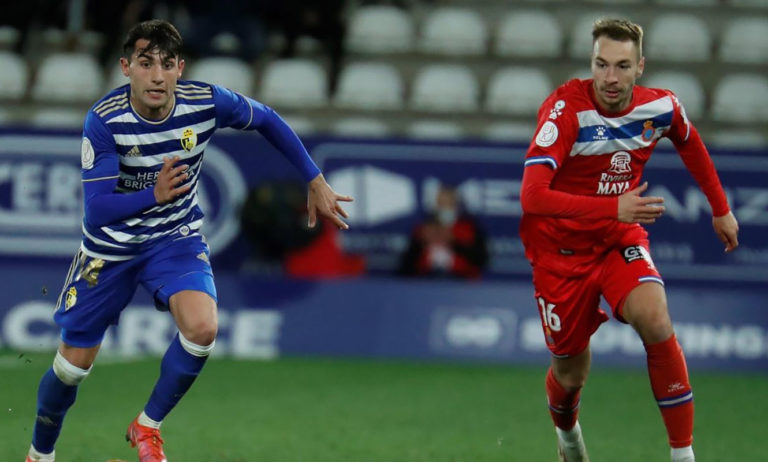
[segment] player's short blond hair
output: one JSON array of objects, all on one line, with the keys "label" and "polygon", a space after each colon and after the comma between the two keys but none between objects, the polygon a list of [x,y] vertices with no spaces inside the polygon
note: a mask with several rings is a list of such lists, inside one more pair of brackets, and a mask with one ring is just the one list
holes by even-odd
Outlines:
[{"label": "player's short blond hair", "polygon": [[619,18],[599,18],[594,22],[592,31],[593,43],[599,38],[604,36],[616,41],[632,41],[636,46],[638,50],[638,59],[643,56],[642,51],[643,30],[641,26],[628,20]]}]

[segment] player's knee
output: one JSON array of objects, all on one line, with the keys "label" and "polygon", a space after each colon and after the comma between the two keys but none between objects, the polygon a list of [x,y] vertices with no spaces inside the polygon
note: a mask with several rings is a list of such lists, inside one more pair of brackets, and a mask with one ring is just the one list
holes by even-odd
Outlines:
[{"label": "player's knee", "polygon": [[644,316],[640,316],[633,322],[633,326],[645,344],[661,342],[669,338],[673,333],[673,329],[671,321],[665,306],[654,310],[648,309]]},{"label": "player's knee", "polygon": [[188,338],[179,332],[179,339],[182,346],[188,353],[194,356],[201,357],[209,356],[213,350],[215,345],[216,330],[215,325],[212,332],[203,332],[204,335],[194,335]]},{"label": "player's knee", "polygon": [[184,331],[184,335],[189,341],[199,345],[208,345],[215,341],[218,330],[217,322],[214,320],[212,321],[199,322],[190,326]]},{"label": "player's knee", "polygon": [[89,374],[92,368],[92,366],[87,369],[83,369],[72,364],[59,352],[58,350],[53,362],[53,369],[55,374],[59,379],[63,383],[70,386],[75,386],[82,382]]},{"label": "player's knee", "polygon": [[556,377],[558,381],[562,387],[569,391],[575,391],[584,387],[587,379],[587,373],[583,373],[574,371],[565,374],[559,375]]}]

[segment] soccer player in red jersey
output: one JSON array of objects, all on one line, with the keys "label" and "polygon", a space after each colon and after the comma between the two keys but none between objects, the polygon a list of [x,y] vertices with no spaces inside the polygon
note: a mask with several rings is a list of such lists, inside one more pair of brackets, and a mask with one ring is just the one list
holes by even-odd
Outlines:
[{"label": "soccer player in red jersey", "polygon": [[668,312],[663,281],[650,256],[647,233],[641,225],[654,223],[664,212],[663,198],[642,196],[648,185],[641,182],[643,168],[660,137],[669,137],[705,195],[713,211],[713,227],[728,253],[737,247],[738,224],[730,209],[715,168],[701,139],[675,95],[670,90],[646,88],[634,84],[644,70],[641,27],[624,19],[600,19],[593,24],[592,79],[569,81],[554,91],[539,108],[537,133],[527,152],[521,195],[523,210],[520,232],[533,272],[535,297],[552,360],[545,380],[550,412],[556,428],[560,459],[568,462],[589,461],[578,421],[579,397],[590,368],[589,338],[608,317],[598,306],[601,294],[609,304],[615,318],[634,327],[645,345],[651,387],[666,426],[673,462],[692,462],[693,398],[684,356],[677,341]]}]

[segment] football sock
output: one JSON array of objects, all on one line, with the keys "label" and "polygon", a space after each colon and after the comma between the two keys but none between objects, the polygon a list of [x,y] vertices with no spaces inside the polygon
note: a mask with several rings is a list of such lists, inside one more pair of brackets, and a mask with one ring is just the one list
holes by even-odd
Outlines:
[{"label": "football sock", "polygon": [[37,415],[33,431],[32,447],[40,454],[49,454],[53,452],[55,443],[59,435],[66,412],[75,401],[79,383],[89,374],[90,370],[81,369],[69,363],[58,351],[53,365],[43,376],[39,384],[38,392]]},{"label": "football sock", "polygon": [[546,390],[548,398],[550,414],[556,427],[566,431],[572,429],[577,422],[578,416],[581,389],[573,391],[569,391],[562,387],[555,377],[552,369],[550,366],[546,378]]},{"label": "football sock", "polygon": [[215,341],[209,345],[205,346],[196,345],[185,338],[179,333],[175,337],[166,352],[161,363],[161,373],[149,400],[144,409],[144,414],[159,425],[162,421],[188,390],[202,369],[210,353],[213,349]]},{"label": "football sock", "polygon": [[682,448],[671,448],[671,462],[695,462],[695,457],[691,446],[687,446]]},{"label": "football sock", "polygon": [[137,419],[138,424],[142,426],[156,429],[160,429],[161,422],[156,421],[148,417],[143,410]]},{"label": "football sock", "polygon": [[668,340],[644,346],[647,352],[647,361],[651,386],[668,433],[669,443],[672,448],[683,448],[691,445],[693,440],[693,427],[694,413],[693,396],[689,382],[685,359],[681,348],[674,334]]}]

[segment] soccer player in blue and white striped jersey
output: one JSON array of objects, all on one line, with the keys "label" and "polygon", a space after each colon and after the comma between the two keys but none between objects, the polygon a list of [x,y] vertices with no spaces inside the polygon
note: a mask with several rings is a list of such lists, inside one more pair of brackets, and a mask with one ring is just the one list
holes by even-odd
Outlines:
[{"label": "soccer player in blue and white striped jersey", "polygon": [[108,325],[114,324],[140,284],[153,295],[157,308],[171,311],[179,330],[162,360],[160,376],[144,409],[130,425],[126,437],[139,452],[139,462],[166,462],[159,430],[160,424],[193,383],[213,348],[217,331],[216,293],[207,245],[200,231],[203,218],[197,196],[204,151],[215,129],[223,127],[260,131],[299,170],[307,182],[310,226],[314,226],[318,214],[331,219],[340,229],[348,228],[342,219],[347,216],[338,201],[352,201],[351,197],[339,195],[332,190],[294,132],[272,109],[252,99],[216,85],[180,80],[184,67],[181,36],[171,23],[155,19],[134,26],[123,44],[122,70],[131,83],[112,91],[94,105],[85,118],[81,155],[84,198],[83,241],[68,274],[53,318],[61,328],[61,342],[52,366],[39,384],[37,416],[27,462],[54,462],[55,444],[68,408],[74,403],[78,385],[89,374]]}]

